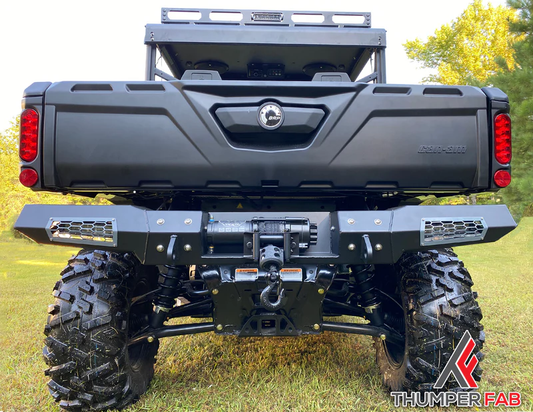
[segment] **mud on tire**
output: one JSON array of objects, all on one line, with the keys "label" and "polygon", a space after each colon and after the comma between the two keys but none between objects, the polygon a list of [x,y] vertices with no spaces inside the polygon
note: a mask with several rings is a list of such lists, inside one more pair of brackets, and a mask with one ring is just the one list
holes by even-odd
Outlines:
[{"label": "mud on tire", "polygon": [[[470,291],[473,283],[467,270],[451,249],[405,254],[393,268],[394,273],[381,273],[384,285],[388,276],[388,284],[395,284],[387,294],[396,300],[396,304],[389,298],[384,297],[383,302],[389,306],[385,311],[389,317],[389,323],[406,332],[406,343],[403,349],[375,338],[376,359],[385,384],[390,390],[431,391],[441,371],[445,366],[464,332],[468,329],[476,344],[474,355],[481,361],[483,357],[481,351],[485,337],[480,321],[482,317],[480,308],[476,301],[477,293]],[[458,385],[452,376],[442,390],[451,390],[458,389]],[[473,374],[474,378],[479,381],[481,377],[481,370],[479,363]],[[397,315],[395,322],[391,321],[394,317],[395,306]],[[393,281],[395,274],[398,281]],[[403,309],[398,308],[401,302]]]},{"label": "mud on tire", "polygon": [[49,316],[45,331],[43,355],[49,367],[45,372],[51,379],[48,383],[49,390],[54,399],[66,410],[82,411],[105,410],[113,408],[121,409],[136,401],[141,394],[145,392],[153,376],[155,359],[158,347],[158,342],[135,345],[128,349],[128,338],[146,326],[152,306],[148,300],[131,306],[132,297],[141,295],[157,288],[157,275],[152,268],[143,267],[132,255],[93,251],[81,251],[77,256],[69,260],[67,267],[61,272],[62,278],[56,283],[53,293],[56,302],[48,307]]}]

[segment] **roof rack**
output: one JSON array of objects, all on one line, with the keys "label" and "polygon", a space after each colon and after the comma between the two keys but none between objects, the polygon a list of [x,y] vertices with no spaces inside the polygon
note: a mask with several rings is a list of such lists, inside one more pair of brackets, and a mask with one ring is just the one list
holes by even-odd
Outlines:
[{"label": "roof rack", "polygon": [[161,23],[168,24],[192,24],[201,25],[206,24],[239,25],[262,25],[299,26],[348,27],[367,28],[371,28],[371,13],[352,12],[284,11],[236,10],[202,9],[162,8],[161,13]]}]

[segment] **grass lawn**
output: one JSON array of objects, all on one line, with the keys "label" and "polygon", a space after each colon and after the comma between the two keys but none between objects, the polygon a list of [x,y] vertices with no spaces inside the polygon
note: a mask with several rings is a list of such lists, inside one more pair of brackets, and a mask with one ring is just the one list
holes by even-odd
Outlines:
[{"label": "grass lawn", "polygon": [[[394,409],[390,395],[384,390],[375,364],[371,338],[327,332],[317,337],[259,339],[222,338],[209,334],[164,339],[159,352],[155,378],[148,392],[130,411],[386,411]],[[483,365],[484,373],[480,391],[521,391],[523,399],[521,410],[533,410],[533,218],[524,218],[516,230],[498,243],[455,248],[472,274],[483,312],[487,340]],[[47,305],[52,302],[51,292],[60,270],[76,249],[37,245],[0,236],[0,375],[2,384],[0,392],[0,412],[59,411],[48,393],[41,352]]]}]

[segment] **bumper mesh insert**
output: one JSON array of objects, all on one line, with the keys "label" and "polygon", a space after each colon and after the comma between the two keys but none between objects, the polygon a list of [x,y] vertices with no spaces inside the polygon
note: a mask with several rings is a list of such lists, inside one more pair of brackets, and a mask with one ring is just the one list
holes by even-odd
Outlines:
[{"label": "bumper mesh insert", "polygon": [[50,222],[46,230],[51,241],[58,242],[86,244],[115,246],[117,242],[116,220],[112,218],[50,218]]},{"label": "bumper mesh insert", "polygon": [[433,245],[466,242],[472,242],[482,240],[487,232],[488,227],[482,217],[477,217],[473,218],[423,218],[421,223],[420,238],[420,244],[423,246],[429,246]]}]

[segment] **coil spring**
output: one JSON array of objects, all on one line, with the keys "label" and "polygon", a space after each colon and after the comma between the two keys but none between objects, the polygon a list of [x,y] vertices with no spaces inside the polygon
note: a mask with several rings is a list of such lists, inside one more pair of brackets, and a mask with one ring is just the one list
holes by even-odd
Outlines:
[{"label": "coil spring", "polygon": [[161,327],[166,319],[167,317],[167,313],[171,310],[174,305],[176,297],[178,296],[181,288],[181,284],[180,280],[186,272],[186,267],[182,266],[166,265],[168,266],[164,266],[168,269],[167,273],[160,273],[159,284],[159,289],[154,300],[155,309],[150,323],[153,328]]},{"label": "coil spring", "polygon": [[168,265],[164,266],[168,269],[168,273],[160,273],[159,285],[159,289],[154,300],[155,305],[170,309],[173,307],[175,298],[178,296],[181,285],[180,280],[182,276],[183,272],[182,268],[178,266]]},{"label": "coil spring", "polygon": [[371,270],[373,266],[369,265],[364,266],[352,266],[352,273],[355,284],[354,287],[359,304],[364,308],[366,313],[365,317],[370,321],[372,325],[379,326],[383,325],[383,319],[381,307],[381,300],[376,288],[375,289],[374,282],[375,272]]}]

